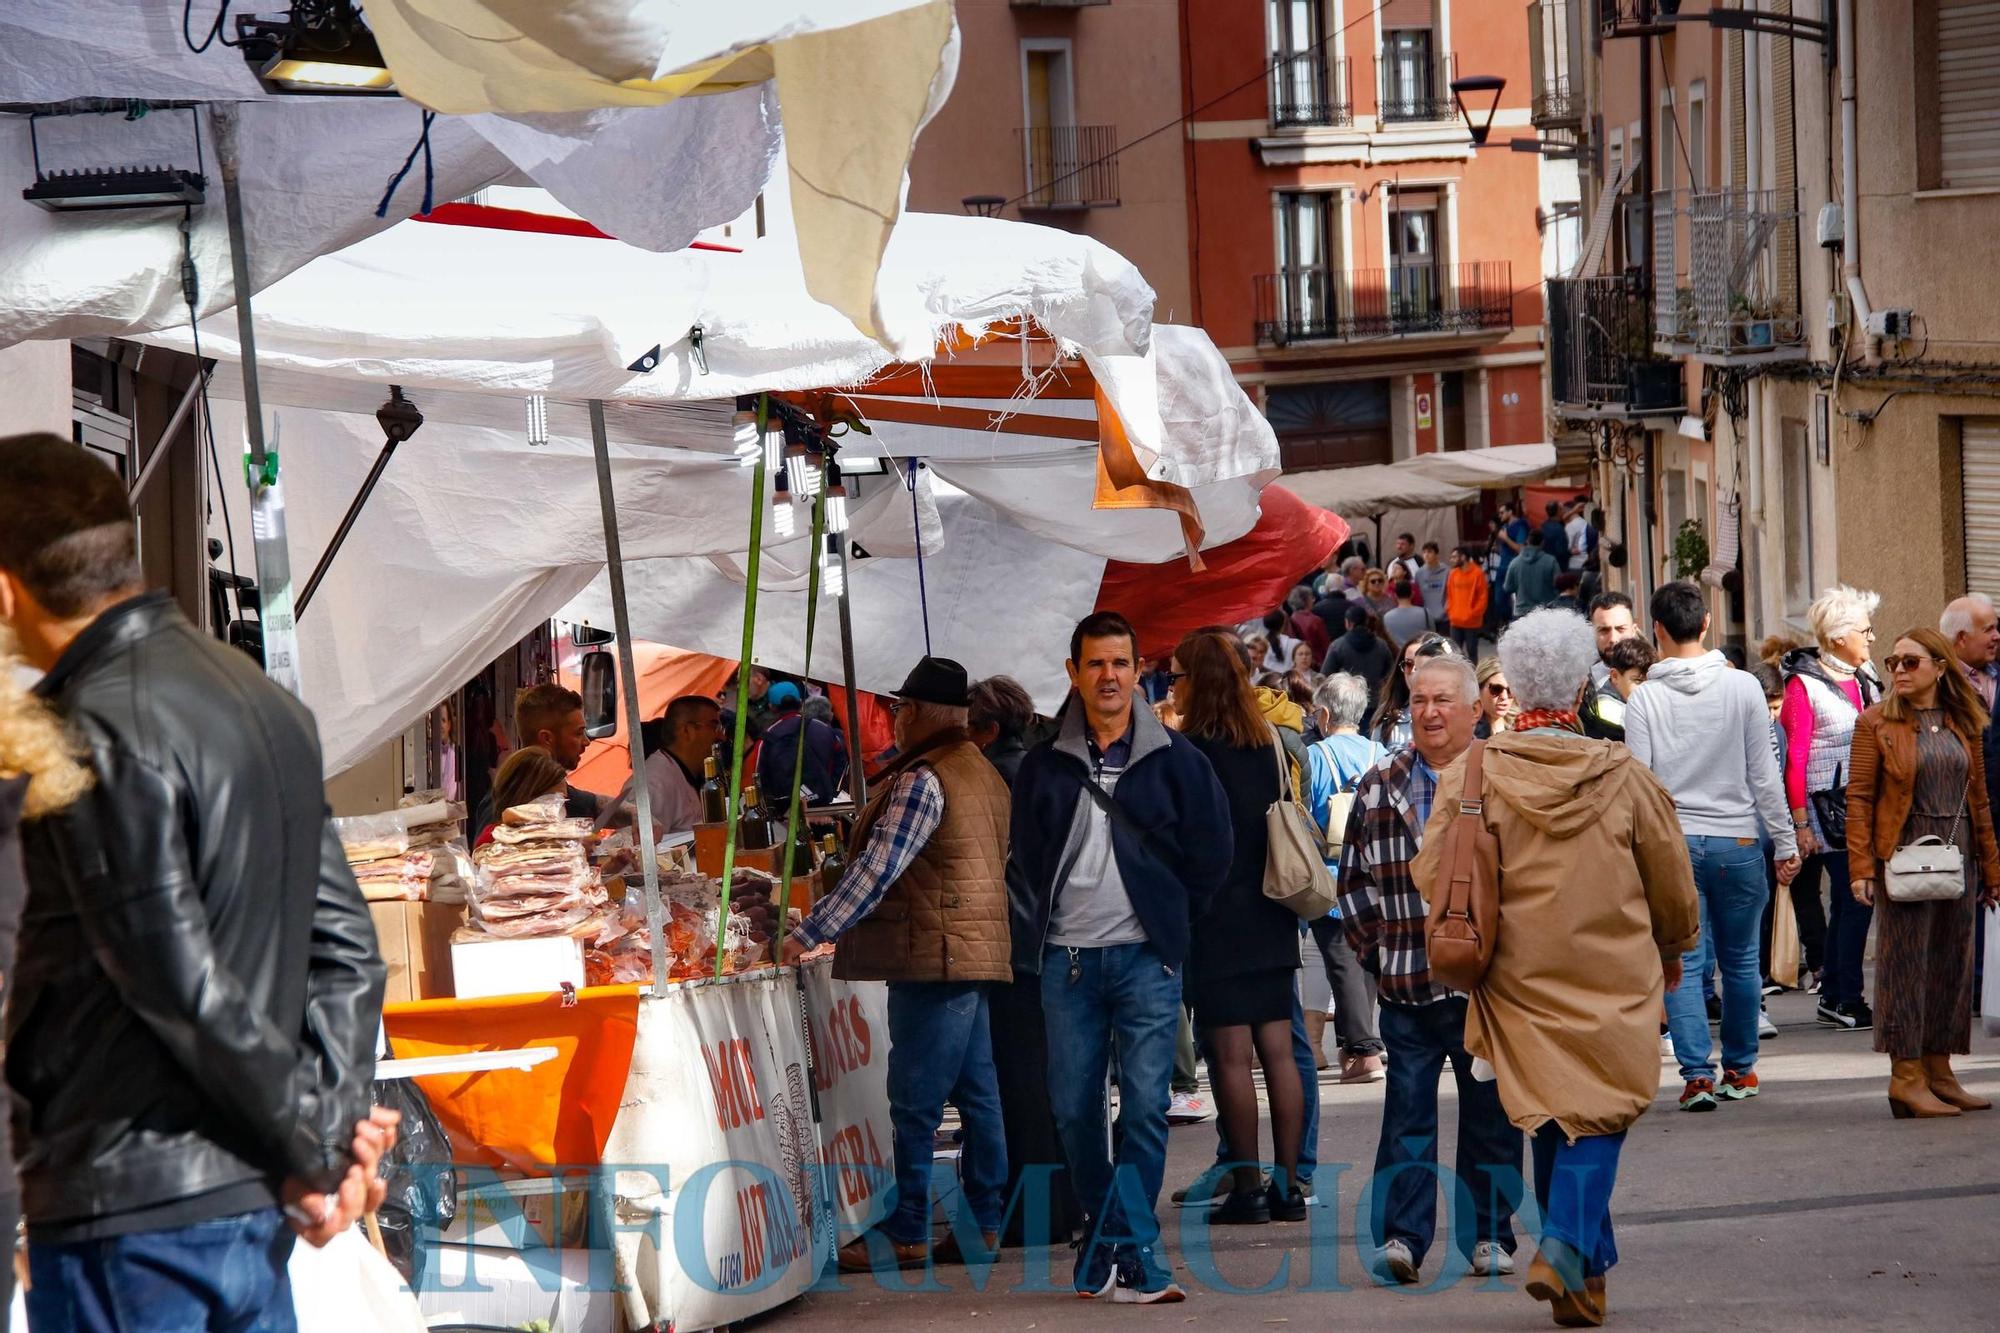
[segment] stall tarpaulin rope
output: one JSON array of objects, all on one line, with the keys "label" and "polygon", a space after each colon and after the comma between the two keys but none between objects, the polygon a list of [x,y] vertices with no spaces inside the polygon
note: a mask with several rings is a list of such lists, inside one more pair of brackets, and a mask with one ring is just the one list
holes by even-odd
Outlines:
[{"label": "stall tarpaulin rope", "polygon": [[[761,563],[765,493],[771,453],[766,437],[770,422],[770,394],[760,392],[755,417],[757,436],[752,486],[746,584],[741,646],[738,665],[731,773],[726,810],[727,820],[716,932],[716,977],[722,977],[726,950],[726,932],[741,811],[749,699],[748,694]],[[656,968],[656,978],[664,975]]]},{"label": "stall tarpaulin rope", "polygon": [[911,497],[913,532],[917,562],[918,586],[926,655],[932,655],[932,647],[925,575],[921,517],[918,492],[920,460],[911,456],[907,461],[909,468],[906,481]]}]

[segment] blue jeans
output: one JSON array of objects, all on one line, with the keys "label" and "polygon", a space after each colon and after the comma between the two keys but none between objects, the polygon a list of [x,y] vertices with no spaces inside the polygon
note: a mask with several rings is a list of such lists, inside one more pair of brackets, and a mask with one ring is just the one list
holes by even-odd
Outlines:
[{"label": "blue jeans", "polygon": [[1499,1099],[1496,1080],[1479,1081],[1472,1078],[1472,1058],[1463,1045],[1467,1000],[1455,997],[1420,1006],[1382,1002],[1378,1019],[1389,1057],[1382,1126],[1376,1154],[1371,1223],[1375,1244],[1402,1239],[1420,1264],[1435,1237],[1439,1150],[1438,1083],[1446,1060],[1451,1061],[1460,1096],[1454,1178],[1444,1177],[1453,1194],[1454,1241],[1468,1259],[1476,1241],[1495,1241],[1511,1254],[1516,1243],[1509,1219],[1520,1199],[1521,1133],[1510,1123]]},{"label": "blue jeans", "polygon": [[1809,862],[1801,877],[1817,885],[1816,863],[1825,868],[1829,899],[1821,997],[1821,1003],[1861,1003],[1864,999],[1864,963],[1867,939],[1873,907],[1856,902],[1851,891],[1850,864],[1844,848],[1835,852],[1818,854]]},{"label": "blue jeans", "polygon": [[65,1243],[33,1242],[29,1248],[31,1287],[25,1298],[30,1325],[38,1333],[173,1333],[193,1329],[222,1333],[294,1333],[297,1324],[286,1266],[295,1238],[279,1210],[270,1208],[180,1228],[138,1232],[108,1239]]},{"label": "blue jeans", "polygon": [[897,1203],[881,1229],[892,1241],[917,1244],[931,1235],[931,1185],[934,1140],[947,1099],[959,1108],[964,1131],[959,1165],[965,1205],[982,1232],[998,1231],[1002,1219],[1007,1169],[1005,1138],[991,1041],[987,987],[977,983],[890,982],[887,987],[887,1008],[891,1040],[887,1083],[894,1138]]},{"label": "blue jeans", "polygon": [[[1568,1282],[1580,1277],[1600,1277],[1618,1262],[1609,1205],[1626,1131],[1600,1136],[1580,1136],[1572,1145],[1554,1122],[1547,1122],[1533,1135],[1532,1150],[1536,1198],[1541,1209],[1543,1253]],[[1581,1265],[1581,1273],[1562,1271],[1570,1259]],[[1548,1245],[1551,1240],[1568,1249],[1569,1255]]]},{"label": "blue jeans", "polygon": [[1725,1070],[1746,1074],[1754,1068],[1758,1053],[1758,1018],[1761,1006],[1760,938],[1762,915],[1769,892],[1762,849],[1758,841],[1715,836],[1688,836],[1686,840],[1701,910],[1701,936],[1695,947],[1684,954],[1682,984],[1665,996],[1670,1033],[1683,1080],[1715,1077],[1714,1054],[1701,982],[1719,963],[1720,972],[1722,1065]]},{"label": "blue jeans", "polygon": [[[1317,1165],[1317,1139],[1320,1110],[1317,1063],[1306,1033],[1302,1007],[1295,982],[1294,1007],[1292,1022],[1292,1050],[1301,1078],[1303,1097],[1303,1117],[1297,1164],[1297,1176],[1301,1194],[1308,1193]],[[1230,1156],[1219,1118],[1217,1125],[1217,1163],[1226,1162]]]},{"label": "blue jeans", "polygon": [[[1044,954],[1041,981],[1049,1051],[1048,1081],[1053,1111],[1079,1201],[1090,1219],[1085,1232],[1143,1246],[1156,1244],[1160,1229],[1154,1209],[1163,1179],[1167,1138],[1167,1111],[1182,989],[1181,969],[1167,965],[1149,942],[1074,950],[1049,945]],[[1108,1142],[1105,1087],[1113,1042],[1118,1047],[1121,1133],[1114,1165]]]}]

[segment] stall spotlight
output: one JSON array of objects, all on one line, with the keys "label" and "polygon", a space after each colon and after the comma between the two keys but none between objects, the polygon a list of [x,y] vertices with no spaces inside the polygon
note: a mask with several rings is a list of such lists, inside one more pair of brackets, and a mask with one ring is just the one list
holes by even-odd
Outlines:
[{"label": "stall spotlight", "polygon": [[782,420],[774,416],[766,424],[766,429],[763,438],[763,459],[767,472],[774,473],[780,470],[784,465],[784,455],[786,446],[784,428]]},{"label": "stall spotlight", "polygon": [[821,483],[818,461],[804,445],[789,445],[786,451],[786,468],[789,473],[791,490],[800,500],[809,500],[817,496]]},{"label": "stall spotlight", "polygon": [[843,539],[836,534],[828,534],[826,546],[821,555],[822,586],[827,593],[835,597],[843,597],[846,591],[844,569],[840,556],[839,542]]},{"label": "stall spotlight", "polygon": [[396,87],[379,45],[350,0],[299,0],[283,18],[236,17],[237,44],[250,68],[268,92],[279,94],[344,95],[396,95]]},{"label": "stall spotlight", "polygon": [[789,539],[795,535],[797,530],[795,507],[793,503],[786,470],[781,469],[776,473],[773,500],[773,529],[776,536],[782,539]]},{"label": "stall spotlight", "polygon": [[[22,192],[23,199],[50,212],[86,211],[160,207],[194,207],[204,203],[206,179],[201,168],[201,145],[193,108],[174,108],[189,111],[196,170],[161,163],[150,165],[97,165],[49,170],[43,164],[38,128],[42,115],[32,114],[27,118],[35,177],[34,183]],[[116,143],[116,129],[94,136],[105,149]]]},{"label": "stall spotlight", "polygon": [[526,432],[527,444],[531,447],[545,446],[549,443],[547,402],[544,395],[537,393],[528,395],[526,402]]}]

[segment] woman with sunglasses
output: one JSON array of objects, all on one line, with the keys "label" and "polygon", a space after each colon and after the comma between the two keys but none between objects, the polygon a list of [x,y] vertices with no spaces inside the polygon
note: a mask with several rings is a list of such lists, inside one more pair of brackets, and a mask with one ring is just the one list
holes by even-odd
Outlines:
[{"label": "woman with sunglasses", "polygon": [[1493,655],[1478,664],[1477,679],[1480,690],[1479,701],[1479,719],[1475,726],[1475,738],[1484,740],[1511,730],[1519,710],[1500,659]]},{"label": "woman with sunglasses", "polygon": [[1387,576],[1383,570],[1371,568],[1364,573],[1362,584],[1363,599],[1379,616],[1396,609],[1397,601],[1389,592]]},{"label": "woman with sunglasses", "polygon": [[1842,829],[1851,740],[1857,717],[1881,696],[1881,683],[1869,663],[1875,637],[1871,620],[1880,596],[1837,584],[1821,593],[1808,608],[1808,620],[1818,645],[1788,652],[1780,665],[1787,682],[1780,717],[1787,744],[1786,790],[1804,864],[1799,877],[1815,907],[1822,870],[1828,883],[1829,898],[1824,965],[1816,1016],[1819,1023],[1846,1031],[1871,1029],[1874,1017],[1864,999],[1863,962],[1872,911],[1852,898]]},{"label": "woman with sunglasses", "polygon": [[1374,739],[1392,753],[1408,748],[1412,741],[1409,678],[1419,660],[1434,657],[1460,655],[1449,639],[1434,632],[1427,632],[1405,644],[1400,651],[1397,668],[1384,681],[1369,732]]},{"label": "woman with sunglasses", "polygon": [[[1963,1089],[1950,1068],[1950,1055],[1969,1053],[1972,1005],[1973,937],[1979,903],[2000,903],[2000,858],[1985,787],[1981,740],[1989,715],[1949,644],[1939,632],[1920,628],[1904,632],[1886,661],[1891,683],[1890,695],[1861,715],[1854,732],[1847,797],[1847,848],[1853,899],[1878,911],[1874,1050],[1891,1055],[1890,1105],[1895,1118],[1945,1117],[1993,1106]],[[1880,892],[1883,865],[1899,848],[1929,835],[1961,849],[1966,863],[1980,866],[1977,897],[1970,876],[1955,898],[1904,902]]]}]

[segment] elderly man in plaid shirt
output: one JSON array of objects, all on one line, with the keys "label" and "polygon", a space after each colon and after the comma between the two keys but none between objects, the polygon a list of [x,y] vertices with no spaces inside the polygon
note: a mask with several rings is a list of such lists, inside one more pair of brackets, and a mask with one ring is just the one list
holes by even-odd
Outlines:
[{"label": "elderly man in plaid shirt", "polygon": [[1388,1054],[1387,1083],[1373,1185],[1371,1228],[1379,1253],[1375,1270],[1387,1280],[1413,1285],[1435,1233],[1438,1153],[1438,1080],[1448,1059],[1458,1082],[1459,1108],[1453,1212],[1455,1240],[1476,1275],[1511,1274],[1515,1239],[1509,1220],[1521,1192],[1522,1140],[1501,1105],[1491,1069],[1478,1069],[1463,1045],[1467,999],[1431,980],[1425,942],[1427,905],[1410,874],[1431,812],[1438,774],[1470,746],[1477,717],[1477,684],[1470,663],[1456,654],[1417,660],[1409,685],[1414,745],[1385,759],[1358,781],[1339,871],[1341,922],[1354,953],[1378,976],[1381,1036]]},{"label": "elderly man in plaid shirt", "polygon": [[[899,758],[880,776],[876,794],[859,814],[851,841],[852,857],[843,875],[784,943],[786,963],[829,940],[838,940],[833,973],[838,979],[887,981],[889,1035],[888,1084],[896,1178],[893,1206],[876,1234],[856,1239],[838,1254],[843,1272],[965,1259],[965,1245],[987,1261],[998,1245],[1007,1173],[1005,1139],[989,1023],[989,985],[1013,979],[1006,874],[1010,805],[1008,787],[966,731],[970,684],[962,664],[927,656],[910,672],[893,705]],[[959,1108],[964,1131],[961,1172],[965,1203],[979,1237],[952,1235],[930,1255],[932,1145],[947,1099]]]}]

